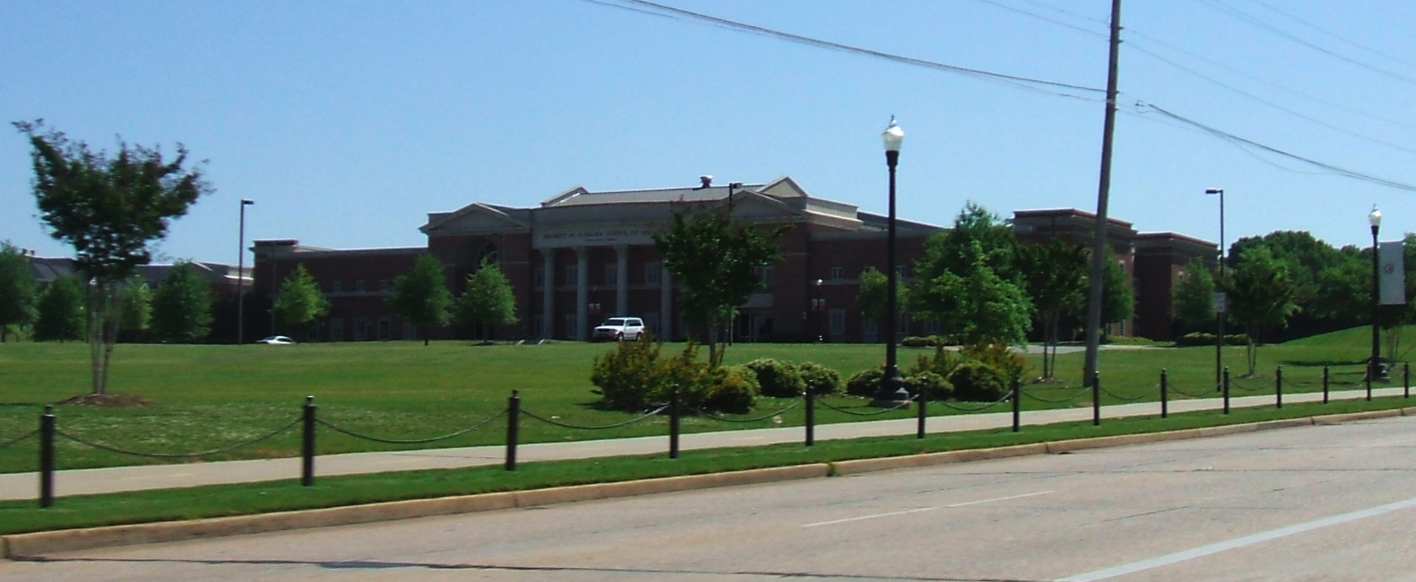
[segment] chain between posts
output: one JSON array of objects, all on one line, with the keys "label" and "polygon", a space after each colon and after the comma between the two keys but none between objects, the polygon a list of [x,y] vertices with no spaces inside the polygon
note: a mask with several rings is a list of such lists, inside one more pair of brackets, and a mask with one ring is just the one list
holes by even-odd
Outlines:
[{"label": "chain between posts", "polygon": [[6,448],[22,442],[39,434],[41,432],[37,429],[19,437],[0,444],[0,449]]},{"label": "chain between posts", "polygon": [[483,427],[507,414],[507,409],[503,411],[466,428],[445,435],[423,439],[390,439],[370,436],[361,434],[345,429],[323,420],[317,420],[317,424],[348,436],[360,439],[387,444],[425,444],[449,439],[464,435]]},{"label": "chain between posts", "polygon": [[766,414],[762,416],[746,419],[734,419],[711,413],[695,407],[684,405],[684,408],[695,413],[701,417],[722,422],[735,423],[751,423],[764,421],[794,409],[803,402],[797,400],[790,405],[777,411]]},{"label": "chain between posts", "polygon": [[110,452],[140,457],[166,459],[202,457],[228,452],[235,449],[257,443],[279,435],[289,430],[301,422],[300,418],[290,423],[265,435],[249,440],[216,449],[186,453],[151,453],[135,451],[84,439],[56,428],[55,434],[82,445]]},{"label": "chain between posts", "polygon": [[665,410],[670,409],[671,405],[665,404],[638,417],[626,421],[604,425],[590,426],[574,425],[545,418],[523,409],[519,412],[528,417],[545,423],[564,428],[578,430],[605,430],[617,428],[637,423],[657,415]]},{"label": "chain between posts", "polygon": [[1082,387],[1078,392],[1067,398],[1057,400],[1047,399],[1025,392],[1021,395],[1036,401],[1051,404],[1060,404],[1074,401],[1081,396],[1088,392],[1091,389],[1087,387]]},{"label": "chain between posts", "polygon": [[900,402],[891,407],[882,409],[872,412],[865,413],[857,412],[844,408],[833,406],[824,399],[815,401],[828,409],[856,416],[875,416],[899,410],[908,407],[913,401],[913,399]]}]

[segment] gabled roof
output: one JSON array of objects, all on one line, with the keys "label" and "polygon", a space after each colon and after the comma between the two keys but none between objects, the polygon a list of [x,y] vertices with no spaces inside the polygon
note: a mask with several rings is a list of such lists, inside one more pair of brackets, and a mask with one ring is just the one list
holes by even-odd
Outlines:
[{"label": "gabled roof", "polygon": [[[687,188],[676,188],[591,192],[585,188],[579,186],[542,202],[542,208],[625,203],[666,202],[706,202],[726,199],[728,195],[728,185],[718,186]],[[735,189],[735,193],[763,189],[763,184],[748,184]]]},{"label": "gabled roof", "polygon": [[455,232],[471,230],[480,231],[493,231],[501,229],[523,229],[528,227],[529,223],[518,215],[525,215],[525,210],[502,207],[478,202],[474,202],[452,212],[429,213],[427,223],[419,228],[423,233],[430,234],[434,231]]}]

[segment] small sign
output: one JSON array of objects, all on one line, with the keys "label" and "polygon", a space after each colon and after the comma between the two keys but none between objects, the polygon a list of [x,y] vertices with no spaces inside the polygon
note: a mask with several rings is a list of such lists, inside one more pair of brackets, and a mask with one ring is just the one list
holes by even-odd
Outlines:
[{"label": "small sign", "polygon": [[1213,310],[1217,313],[1227,313],[1227,296],[1225,292],[1215,292],[1213,295]]}]

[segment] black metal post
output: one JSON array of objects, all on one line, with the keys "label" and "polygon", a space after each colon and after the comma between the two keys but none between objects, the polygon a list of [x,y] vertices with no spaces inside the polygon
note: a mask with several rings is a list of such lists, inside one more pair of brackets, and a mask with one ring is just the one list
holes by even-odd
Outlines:
[{"label": "black metal post", "polygon": [[1092,378],[1093,413],[1093,426],[1099,426],[1101,418],[1100,397],[1100,388],[1099,371],[1093,373]]},{"label": "black metal post", "polygon": [[917,398],[918,402],[917,415],[917,439],[924,439],[926,434],[926,420],[927,416],[926,409],[929,397],[928,382],[921,382]]},{"label": "black metal post", "polygon": [[[1379,225],[1371,224],[1373,260],[1372,258],[1372,336],[1371,355],[1369,363],[1366,386],[1367,390],[1366,397],[1368,401],[1372,401],[1372,384],[1379,377],[1382,367],[1380,359],[1380,335],[1379,331],[1380,321],[1380,263],[1378,237]],[[1381,217],[1374,207],[1373,216]]]},{"label": "black metal post", "polygon": [[519,420],[520,404],[519,391],[514,390],[509,398],[507,411],[508,415],[505,463],[505,471],[512,471],[516,469],[519,432]]},{"label": "black metal post", "polygon": [[1228,367],[1227,366],[1223,368],[1222,379],[1223,407],[1223,414],[1229,414],[1230,408],[1230,376]]},{"label": "black metal post", "polygon": [[680,395],[679,386],[674,386],[672,393],[670,408],[670,446],[669,455],[671,459],[677,459],[679,455],[680,415]]},{"label": "black metal post", "polygon": [[1282,370],[1281,365],[1276,368],[1276,375],[1275,379],[1276,383],[1276,408],[1281,409],[1283,406],[1283,391]]},{"label": "black metal post", "polygon": [[1162,369],[1160,381],[1161,416],[1161,418],[1168,418],[1168,375],[1166,369]]},{"label": "black metal post", "polygon": [[40,508],[47,508],[52,507],[54,489],[53,485],[54,461],[54,444],[56,429],[56,424],[52,405],[46,405],[45,410],[40,419]]},{"label": "black metal post", "polygon": [[815,386],[808,384],[805,395],[805,446],[809,447],[814,445],[814,430]]},{"label": "black metal post", "polygon": [[1404,398],[1410,398],[1410,393],[1409,362],[1403,362],[1403,376]]},{"label": "black metal post", "polygon": [[1020,431],[1021,399],[1021,382],[1019,378],[1015,376],[1012,383],[1012,391],[1011,395],[1012,405],[1012,432],[1016,433]]},{"label": "black metal post", "polygon": [[1329,367],[1324,365],[1322,378],[1323,398],[1322,402],[1325,404],[1329,403]]},{"label": "black metal post", "polygon": [[316,406],[313,402],[313,396],[309,395],[303,408],[302,470],[301,481],[302,486],[312,486],[314,482],[314,470],[316,423]]}]

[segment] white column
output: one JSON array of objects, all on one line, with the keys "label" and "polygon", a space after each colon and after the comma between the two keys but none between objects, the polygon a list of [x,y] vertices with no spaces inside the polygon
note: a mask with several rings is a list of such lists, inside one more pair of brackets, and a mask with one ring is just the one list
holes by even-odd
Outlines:
[{"label": "white column", "polygon": [[661,311],[660,320],[661,336],[665,341],[673,339],[672,276],[668,268],[661,267]]},{"label": "white column", "polygon": [[542,336],[545,340],[554,338],[555,320],[554,298],[556,277],[555,266],[555,249],[551,248],[542,249],[543,262],[543,309]]},{"label": "white column", "polygon": [[628,311],[628,290],[629,290],[628,279],[629,252],[627,245],[616,245],[615,249],[617,257],[616,306],[615,315],[622,316],[626,316],[630,315]]},{"label": "white column", "polygon": [[573,331],[575,339],[582,341],[587,340],[588,306],[588,249],[584,247],[574,247],[577,254],[577,266],[576,297],[577,329]]}]

